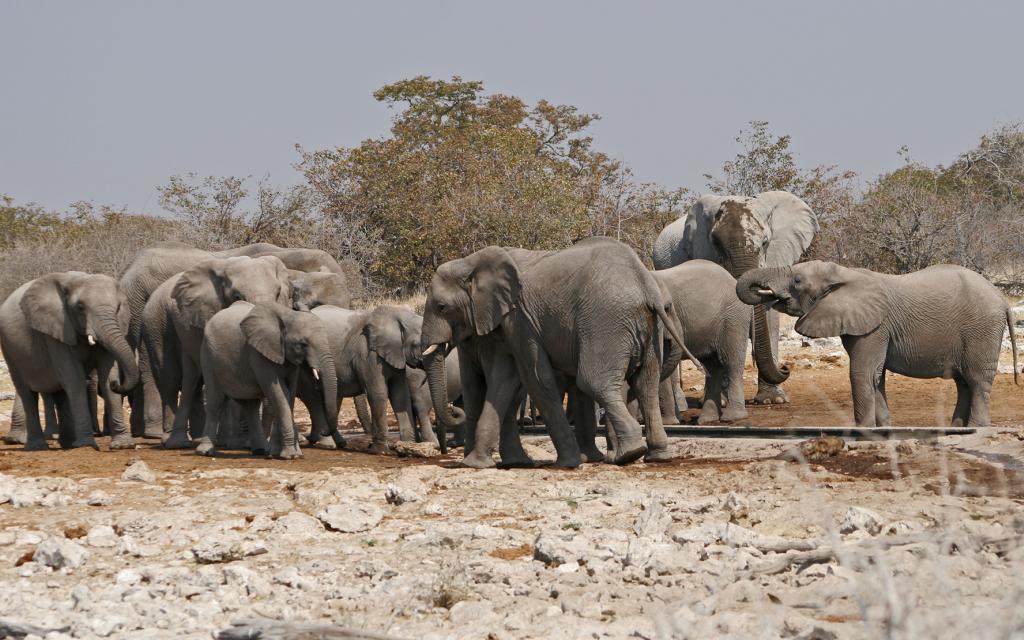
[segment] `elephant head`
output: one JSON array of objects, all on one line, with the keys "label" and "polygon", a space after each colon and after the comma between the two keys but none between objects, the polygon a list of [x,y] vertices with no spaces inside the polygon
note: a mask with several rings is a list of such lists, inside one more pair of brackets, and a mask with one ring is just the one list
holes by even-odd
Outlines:
[{"label": "elephant head", "polygon": [[743,302],[753,305],[764,305],[799,318],[795,327],[797,332],[808,337],[825,337],[845,335],[864,335],[877,329],[890,311],[890,303],[884,286],[878,280],[877,274],[863,270],[847,268],[830,262],[811,261],[787,267],[774,267],[751,270],[739,278],[736,286],[737,294]]},{"label": "elephant head", "polygon": [[[818,228],[816,216],[803,200],[786,191],[769,191],[754,197],[705,195],[694,204],[687,219],[682,243],[686,259],[700,258],[718,262],[737,278],[751,269],[786,266],[795,263],[811,243]],[[779,367],[771,351],[765,307],[758,305],[753,313],[754,353],[760,377],[769,383],[778,384],[788,378],[788,370]]]},{"label": "elephant head", "polygon": [[[517,303],[520,291],[520,272],[515,262],[506,250],[495,246],[489,246],[461,259],[450,261],[440,266],[433,277],[426,301],[422,331],[423,356],[433,403],[438,422],[446,431],[461,428],[466,418],[459,409],[449,409],[446,384],[445,357],[452,347],[476,336],[486,335],[494,331]],[[438,438],[444,443],[443,433]]]},{"label": "elephant head", "polygon": [[201,329],[214,314],[239,300],[254,303],[275,303],[292,307],[292,288],[287,269],[279,259],[273,256],[265,256],[257,258],[239,257],[208,259],[182,273],[172,290],[171,295],[188,326]]},{"label": "elephant head", "polygon": [[408,308],[384,305],[376,308],[368,315],[362,330],[370,351],[377,354],[383,362],[396,369],[402,369],[406,367],[422,368],[421,340],[422,318]]},{"label": "elephant head", "polygon": [[292,305],[296,310],[308,311],[318,306],[327,304],[346,309],[351,308],[351,297],[345,277],[321,267],[319,271],[311,273],[292,270],[288,270],[290,280],[292,287]]},{"label": "elephant head", "polygon": [[33,329],[71,346],[87,345],[104,347],[114,356],[124,382],[112,386],[114,392],[124,394],[138,384],[139,372],[134,355],[126,339],[130,321],[130,311],[127,298],[115,279],[105,275],[68,272],[50,274],[37,279],[28,286],[20,302],[21,310]]},{"label": "elephant head", "polygon": [[307,311],[295,311],[278,303],[256,303],[240,324],[247,343],[268,360],[278,365],[288,365],[307,371],[321,391],[328,424],[336,424],[338,411],[337,376],[335,362],[328,341],[325,327],[319,317]]}]

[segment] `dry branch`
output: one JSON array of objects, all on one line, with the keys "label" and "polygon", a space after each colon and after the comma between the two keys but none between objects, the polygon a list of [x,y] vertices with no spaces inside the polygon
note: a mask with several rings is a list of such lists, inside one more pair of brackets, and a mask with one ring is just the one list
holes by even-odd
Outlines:
[{"label": "dry branch", "polygon": [[217,635],[218,640],[401,640],[396,637],[373,632],[330,625],[295,623],[283,621],[247,619],[233,622],[230,629],[220,631]]}]

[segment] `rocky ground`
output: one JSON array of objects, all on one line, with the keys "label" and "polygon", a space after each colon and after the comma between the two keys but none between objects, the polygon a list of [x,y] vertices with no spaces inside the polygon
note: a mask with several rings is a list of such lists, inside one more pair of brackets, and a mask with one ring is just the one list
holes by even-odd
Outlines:
[{"label": "rocky ground", "polygon": [[[28,454],[13,447],[0,448],[0,629],[49,637],[206,638],[243,618],[340,625],[403,638],[703,638],[1018,637],[1024,634],[1024,419],[1024,393],[1003,373],[993,393],[994,426],[982,433],[933,441],[867,442],[675,439],[678,460],[668,465],[587,466],[576,471],[457,469],[456,457],[376,457],[353,451],[308,451],[301,462],[255,460],[239,454],[213,460],[143,445],[133,451],[55,451]],[[783,354],[794,366],[789,405],[751,408],[750,425],[846,425],[852,420],[844,355],[835,343],[802,344],[787,340]],[[951,382],[892,379],[888,388],[897,424],[931,425],[952,410]],[[537,459],[554,458],[545,438],[533,437],[528,446]],[[687,374],[688,396],[699,395],[700,379]]]}]

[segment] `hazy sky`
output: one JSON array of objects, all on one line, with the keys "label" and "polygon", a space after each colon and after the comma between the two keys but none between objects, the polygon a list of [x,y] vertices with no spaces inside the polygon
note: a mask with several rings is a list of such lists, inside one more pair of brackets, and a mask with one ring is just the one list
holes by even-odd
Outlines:
[{"label": "hazy sky", "polygon": [[702,173],[715,170],[737,151],[733,138],[749,119],[770,120],[775,131],[790,133],[801,165],[837,164],[871,177],[898,164],[897,147],[908,144],[915,159],[929,163],[949,162],[995,125],[1024,118],[1024,2],[634,2],[224,2],[57,2],[0,0],[0,193],[62,209],[79,198],[156,213],[156,187],[174,173],[265,175],[282,184],[296,181],[294,143],[311,149],[351,144],[386,133],[392,113],[370,96],[382,84],[420,74],[483,80],[487,90],[571,104],[603,116],[593,130],[597,147],[630,164],[640,178],[672,186],[703,187]]}]

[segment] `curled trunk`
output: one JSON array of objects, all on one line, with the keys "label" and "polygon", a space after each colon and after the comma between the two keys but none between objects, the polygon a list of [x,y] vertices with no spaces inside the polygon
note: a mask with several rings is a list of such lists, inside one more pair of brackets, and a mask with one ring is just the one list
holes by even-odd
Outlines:
[{"label": "curled trunk", "polygon": [[449,407],[447,384],[447,376],[444,349],[438,348],[432,353],[424,357],[424,362],[432,401],[437,419],[438,429],[437,435],[442,453],[447,453],[447,433],[462,428],[465,423],[465,415],[460,410],[457,414],[454,409]]},{"label": "curled trunk", "polygon": [[98,342],[112,354],[117,362],[121,375],[121,382],[111,385],[111,389],[117,394],[125,394],[136,386],[139,381],[139,369],[133,352],[127,341],[125,336],[117,321],[114,308],[102,311],[95,326]]},{"label": "curled trunk", "polygon": [[759,377],[767,383],[777,385],[786,381],[790,373],[787,367],[780,367],[773,353],[767,318],[768,309],[765,303],[771,301],[773,296],[758,295],[757,290],[773,288],[767,281],[769,277],[782,269],[745,269],[746,265],[740,265],[737,269],[729,269],[737,279],[736,293],[744,303],[754,305],[752,323],[753,357],[758,370]]}]

